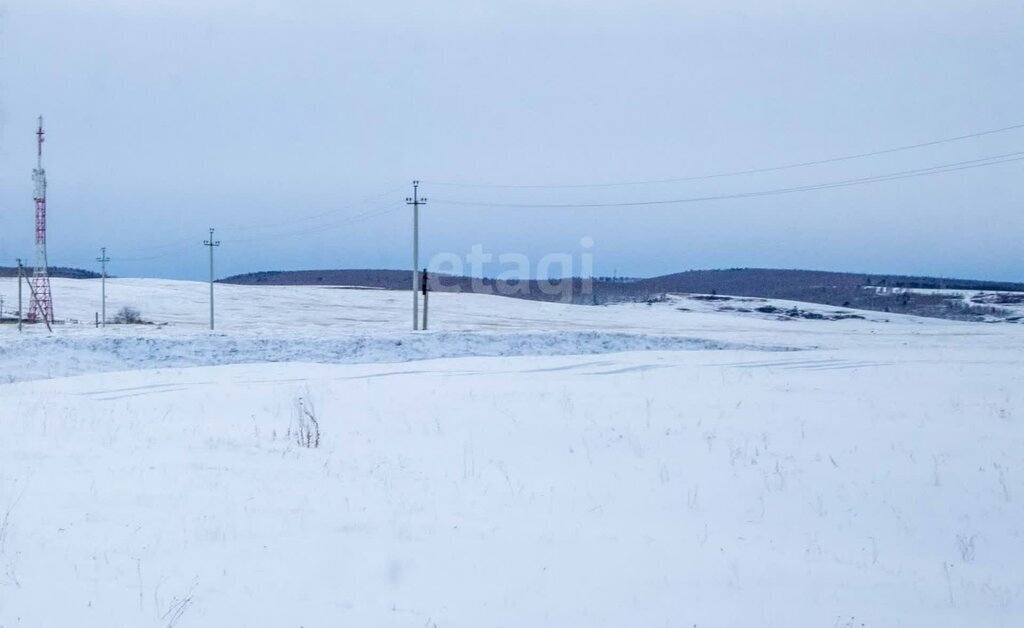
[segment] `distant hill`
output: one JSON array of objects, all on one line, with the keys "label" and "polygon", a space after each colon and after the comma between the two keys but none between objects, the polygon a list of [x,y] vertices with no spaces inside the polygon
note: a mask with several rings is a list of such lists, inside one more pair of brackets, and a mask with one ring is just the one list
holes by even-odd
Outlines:
[{"label": "distant hill", "polygon": [[[626,279],[602,277],[586,280],[574,278],[550,282],[526,281],[505,281],[433,274],[430,278],[430,290],[438,291],[494,294],[524,299],[598,305],[619,302],[655,301],[671,293],[714,294],[782,299],[835,306],[963,320],[980,320],[987,314],[999,315],[998,300],[969,304],[942,291],[968,290],[995,293],[1024,292],[1024,283],[926,277],[779,269],[738,268],[722,270],[695,270],[649,278]],[[322,286],[329,288],[353,288],[409,290],[411,282],[410,271],[379,269],[344,269],[337,270],[269,271],[237,275],[222,279],[221,283],[248,285]],[[50,267],[50,275],[56,278],[93,279],[101,277],[98,273],[76,268]],[[17,268],[0,267],[0,277],[16,276]],[[926,289],[930,292],[910,292],[905,289]]]},{"label": "distant hill", "polygon": [[[58,278],[85,279],[93,279],[102,277],[99,273],[82,269],[66,267],[49,267],[49,277]],[[17,267],[0,267],[0,277],[17,277]],[[25,274],[29,276],[32,274],[32,268],[26,266],[24,269]]]},{"label": "distant hill", "polygon": [[[562,301],[580,304],[602,304],[626,301],[651,301],[670,293],[725,294],[731,295],[783,299],[843,307],[976,321],[994,310],[988,306],[966,306],[962,300],[944,294],[908,292],[904,289],[925,289],[941,291],[974,290],[993,292],[1024,292],[1024,283],[998,282],[978,280],[797,270],[744,268],[723,270],[696,270],[643,279],[596,278],[590,281],[574,278],[553,282],[521,281],[501,282],[496,280],[438,275],[431,275],[430,288],[435,291],[483,293],[546,301]],[[409,289],[411,281],[410,271],[359,269],[343,270],[279,271],[253,273],[226,278],[221,282],[246,285],[308,285],[358,287],[399,290]]]}]

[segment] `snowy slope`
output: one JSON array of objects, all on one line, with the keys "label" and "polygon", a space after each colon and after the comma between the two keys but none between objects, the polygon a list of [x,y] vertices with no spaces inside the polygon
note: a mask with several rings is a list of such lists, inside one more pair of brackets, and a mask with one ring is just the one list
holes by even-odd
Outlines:
[{"label": "snowy slope", "polygon": [[[425,358],[477,355],[541,355],[596,354],[630,350],[744,348],[772,351],[805,349],[810,347],[887,344],[911,335],[945,337],[949,332],[976,335],[979,343],[1002,342],[1003,332],[945,321],[859,311],[864,320],[777,320],[785,317],[757,312],[719,311],[727,305],[678,296],[662,303],[594,307],[534,302],[483,295],[439,293],[431,296],[430,333],[411,334],[410,295],[391,291],[298,287],[217,286],[217,331],[208,332],[208,295],[205,283],[136,279],[108,280],[108,318],[124,305],[138,308],[153,325],[113,325],[97,330],[93,323],[100,299],[98,280],[53,280],[57,315],[66,321],[50,333],[42,326],[29,327],[20,335],[9,325],[0,326],[0,382],[162,366],[195,366],[286,361],[337,363],[394,362]],[[832,315],[836,309],[784,301],[749,300],[748,308],[770,306]],[[0,280],[0,294],[16,294],[14,280]]]},{"label": "snowy slope", "polygon": [[[373,291],[223,287],[224,322],[214,335],[203,331],[203,285],[126,279],[116,291],[164,328],[60,326],[54,334],[0,328],[0,366],[23,374],[0,390],[0,626],[341,626],[756,626],[760,627],[1017,626],[1024,613],[1024,500],[1024,410],[1023,327],[905,318],[830,321],[780,320],[679,299],[647,306],[578,307],[469,295],[436,295],[436,332],[406,333],[408,295]],[[89,318],[92,282],[55,284],[58,315]],[[313,409],[323,432],[320,448],[297,446],[297,399]]]}]

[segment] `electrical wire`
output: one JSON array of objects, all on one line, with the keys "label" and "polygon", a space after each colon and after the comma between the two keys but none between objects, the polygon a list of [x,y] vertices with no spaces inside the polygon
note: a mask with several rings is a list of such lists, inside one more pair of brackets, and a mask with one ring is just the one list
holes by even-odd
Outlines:
[{"label": "electrical wire", "polygon": [[[665,205],[747,198],[797,193],[877,183],[991,166],[1024,160],[1024,151],[1009,153],[915,169],[806,185],[725,194],[666,199],[601,203],[514,203],[432,198],[433,203],[500,208],[596,208]],[[986,131],[864,153],[771,167],[672,179],[596,184],[562,185],[499,185],[451,183],[423,181],[435,185],[481,188],[530,188],[543,189],[607,187],[700,180],[776,171],[855,159],[920,148],[1024,128],[1024,123]],[[352,215],[340,221],[294,231],[243,238],[228,239],[223,241],[237,244],[295,237],[334,229],[399,211],[405,203],[396,202]],[[127,250],[151,251],[164,249],[160,254],[116,258],[118,263],[130,263],[166,258],[192,248],[197,239],[187,238],[164,244]],[[233,232],[282,226],[312,220],[344,211],[352,206],[284,221],[259,225],[241,225],[227,228]],[[395,192],[401,186],[396,186],[352,204],[358,206]]]},{"label": "electrical wire", "polygon": [[858,178],[841,180],[809,185],[745,192],[658,200],[599,203],[515,203],[476,201],[467,201],[432,197],[432,202],[453,205],[465,205],[485,207],[524,208],[591,208],[663,205],[746,198],[804,192],[859,185],[938,174],[1002,164],[1024,160],[1024,150],[990,157],[938,165],[930,167]]},{"label": "electrical wire", "polygon": [[377,217],[396,212],[405,206],[405,202],[397,202],[387,206],[381,207],[351,216],[344,220],[326,225],[320,225],[297,231],[245,238],[229,239],[224,239],[223,243],[244,243],[262,241],[273,239],[281,239],[305,235],[310,233],[327,231]]},{"label": "electrical wire", "polygon": [[[283,239],[318,232],[327,231],[395,212],[404,207],[404,202],[396,202],[392,204],[376,208],[350,216],[343,220],[323,225],[319,225],[296,231],[270,234],[246,238],[233,238],[221,239],[226,244],[237,244],[262,241],[274,239]],[[198,238],[185,240],[188,244],[178,245],[162,245],[174,247],[166,251],[158,254],[134,257],[118,257],[116,261],[120,263],[129,263],[147,261],[166,258],[178,254],[183,251],[192,249],[195,243],[199,241]],[[151,248],[162,248],[159,244],[157,246]]]},{"label": "electrical wire", "polygon": [[451,182],[423,180],[424,184],[439,186],[473,188],[525,189],[566,189],[650,185],[714,179],[771,172],[827,164],[900,152],[1006,132],[1024,128],[1024,124],[1017,124],[999,128],[951,137],[871,151],[809,161],[799,162],[782,165],[673,178],[618,182],[544,185],[538,184],[498,184]]},{"label": "electrical wire", "polygon": [[220,227],[226,230],[239,231],[244,231],[261,229],[294,224],[324,217],[340,213],[357,206],[363,205],[380,198],[396,192],[406,184],[399,184],[381,192],[351,203],[348,207],[330,210],[319,213],[297,218],[292,218],[287,220],[253,225],[244,224],[242,225],[228,225]]},{"label": "electrical wire", "polygon": [[[319,231],[332,229],[396,211],[401,203],[397,202],[383,207],[379,207],[353,215],[339,222],[315,226],[299,231],[270,234],[248,238],[228,239],[223,241],[231,243],[240,243],[292,237]],[[191,248],[197,240],[193,238],[186,238],[164,244],[127,249],[129,251],[149,251],[165,249],[163,252],[150,255],[119,257],[115,260],[119,263],[147,261],[166,258]],[[350,210],[350,206],[279,222],[248,226],[244,225],[225,227],[225,231],[245,231],[255,229],[295,224]],[[382,192],[355,202],[354,206],[361,205],[395,192],[400,186],[394,186]]]}]

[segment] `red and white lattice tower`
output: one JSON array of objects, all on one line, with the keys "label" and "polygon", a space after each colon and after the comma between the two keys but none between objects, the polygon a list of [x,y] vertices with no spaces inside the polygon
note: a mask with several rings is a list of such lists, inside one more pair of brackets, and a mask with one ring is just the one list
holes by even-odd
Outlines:
[{"label": "red and white lattice tower", "polygon": [[29,322],[48,322],[52,324],[54,319],[46,247],[46,224],[47,220],[46,197],[46,177],[41,158],[44,138],[43,121],[40,115],[37,133],[37,167],[33,172],[35,211],[36,260],[33,274],[29,281],[31,295],[28,316]]}]

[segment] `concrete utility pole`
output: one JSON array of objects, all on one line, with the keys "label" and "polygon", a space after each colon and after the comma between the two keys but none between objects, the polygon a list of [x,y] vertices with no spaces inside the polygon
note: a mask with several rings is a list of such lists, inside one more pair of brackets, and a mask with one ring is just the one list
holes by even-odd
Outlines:
[{"label": "concrete utility pole", "polygon": [[22,286],[23,270],[22,261],[19,257],[17,260],[18,272],[18,329],[20,333],[23,329],[22,290]]},{"label": "concrete utility pole", "polygon": [[96,260],[101,263],[102,274],[101,285],[101,326],[105,327],[105,310],[106,306],[105,283],[107,277],[106,268],[106,263],[110,261],[110,259],[106,254],[106,247],[101,247],[101,256],[97,257]]},{"label": "concrete utility pole", "polygon": [[413,180],[414,193],[412,197],[407,197],[406,203],[413,206],[413,253],[412,276],[413,310],[413,330],[419,330],[418,298],[419,296],[419,260],[418,256],[419,250],[418,236],[419,228],[418,211],[420,205],[426,205],[427,198],[419,198],[418,193],[419,180]]},{"label": "concrete utility pole", "polygon": [[214,228],[210,228],[209,231],[210,238],[202,243],[209,248],[209,286],[210,296],[209,300],[210,306],[210,330],[214,330],[214,247],[220,246],[220,241],[214,241],[213,237],[214,233]]}]

